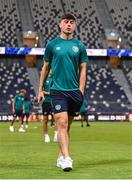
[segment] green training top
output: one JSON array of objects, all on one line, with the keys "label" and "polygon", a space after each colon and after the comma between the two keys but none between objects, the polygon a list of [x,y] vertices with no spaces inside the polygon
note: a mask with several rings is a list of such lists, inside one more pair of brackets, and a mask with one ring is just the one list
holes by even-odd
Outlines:
[{"label": "green training top", "polygon": [[88,108],[88,103],[85,97],[84,97],[82,105],[80,109],[80,113],[86,113]]},{"label": "green training top", "polygon": [[31,105],[30,101],[25,100],[24,103],[25,113],[29,114],[31,110]]},{"label": "green training top", "polygon": [[[44,87],[44,91],[49,92],[50,92],[50,90],[52,82],[52,77],[50,77],[48,76],[45,83]],[[47,102],[51,102],[51,96],[49,95],[45,95],[45,100],[43,101]]]},{"label": "green training top", "polygon": [[86,50],[83,44],[78,40],[74,38],[73,38],[69,40],[63,39],[59,37],[56,38],[48,43],[46,47],[44,58],[44,60],[51,63],[52,75],[53,83],[51,89],[58,90],[62,90],[66,91],[73,90],[78,90],[79,88],[79,66],[80,64],[88,61],[88,58]]},{"label": "green training top", "polygon": [[23,108],[24,99],[26,99],[22,96],[18,95],[16,95],[14,99],[15,103],[15,109],[20,110],[24,109]]}]

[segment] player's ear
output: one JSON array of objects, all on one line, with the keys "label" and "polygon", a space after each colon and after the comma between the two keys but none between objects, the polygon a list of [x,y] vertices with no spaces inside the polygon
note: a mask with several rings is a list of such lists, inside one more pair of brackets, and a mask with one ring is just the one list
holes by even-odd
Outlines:
[{"label": "player's ear", "polygon": [[61,23],[59,23],[59,29],[61,29]]},{"label": "player's ear", "polygon": [[58,31],[60,31],[60,21],[58,21],[57,24]]},{"label": "player's ear", "polygon": [[60,21],[59,23],[59,27],[61,30],[62,26],[62,21]]}]

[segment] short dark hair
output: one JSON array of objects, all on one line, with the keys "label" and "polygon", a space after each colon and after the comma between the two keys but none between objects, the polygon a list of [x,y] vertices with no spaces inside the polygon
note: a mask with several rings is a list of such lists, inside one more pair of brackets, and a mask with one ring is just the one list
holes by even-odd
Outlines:
[{"label": "short dark hair", "polygon": [[20,89],[19,93],[26,93],[26,90],[24,89]]},{"label": "short dark hair", "polygon": [[74,15],[70,14],[64,14],[63,16],[62,14],[61,20],[65,19],[72,20],[76,21],[76,19]]}]

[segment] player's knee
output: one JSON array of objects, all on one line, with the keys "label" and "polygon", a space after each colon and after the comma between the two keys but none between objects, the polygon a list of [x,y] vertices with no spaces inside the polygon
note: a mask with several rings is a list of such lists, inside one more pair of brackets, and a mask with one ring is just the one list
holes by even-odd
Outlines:
[{"label": "player's knee", "polygon": [[45,119],[44,122],[44,124],[47,124],[48,123],[48,119]]},{"label": "player's knee", "polygon": [[61,120],[59,124],[60,128],[60,129],[67,130],[68,126],[68,122],[65,120],[62,121]]}]

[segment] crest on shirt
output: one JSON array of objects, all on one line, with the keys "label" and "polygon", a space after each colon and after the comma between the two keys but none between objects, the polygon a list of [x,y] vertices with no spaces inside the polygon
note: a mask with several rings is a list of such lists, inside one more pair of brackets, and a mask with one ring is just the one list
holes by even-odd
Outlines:
[{"label": "crest on shirt", "polygon": [[57,45],[56,50],[60,50],[62,48],[58,46]]},{"label": "crest on shirt", "polygon": [[78,52],[79,50],[80,49],[76,46],[73,46],[72,49],[74,52]]},{"label": "crest on shirt", "polygon": [[55,109],[59,111],[61,109],[61,105],[57,104],[56,106],[55,104]]}]

